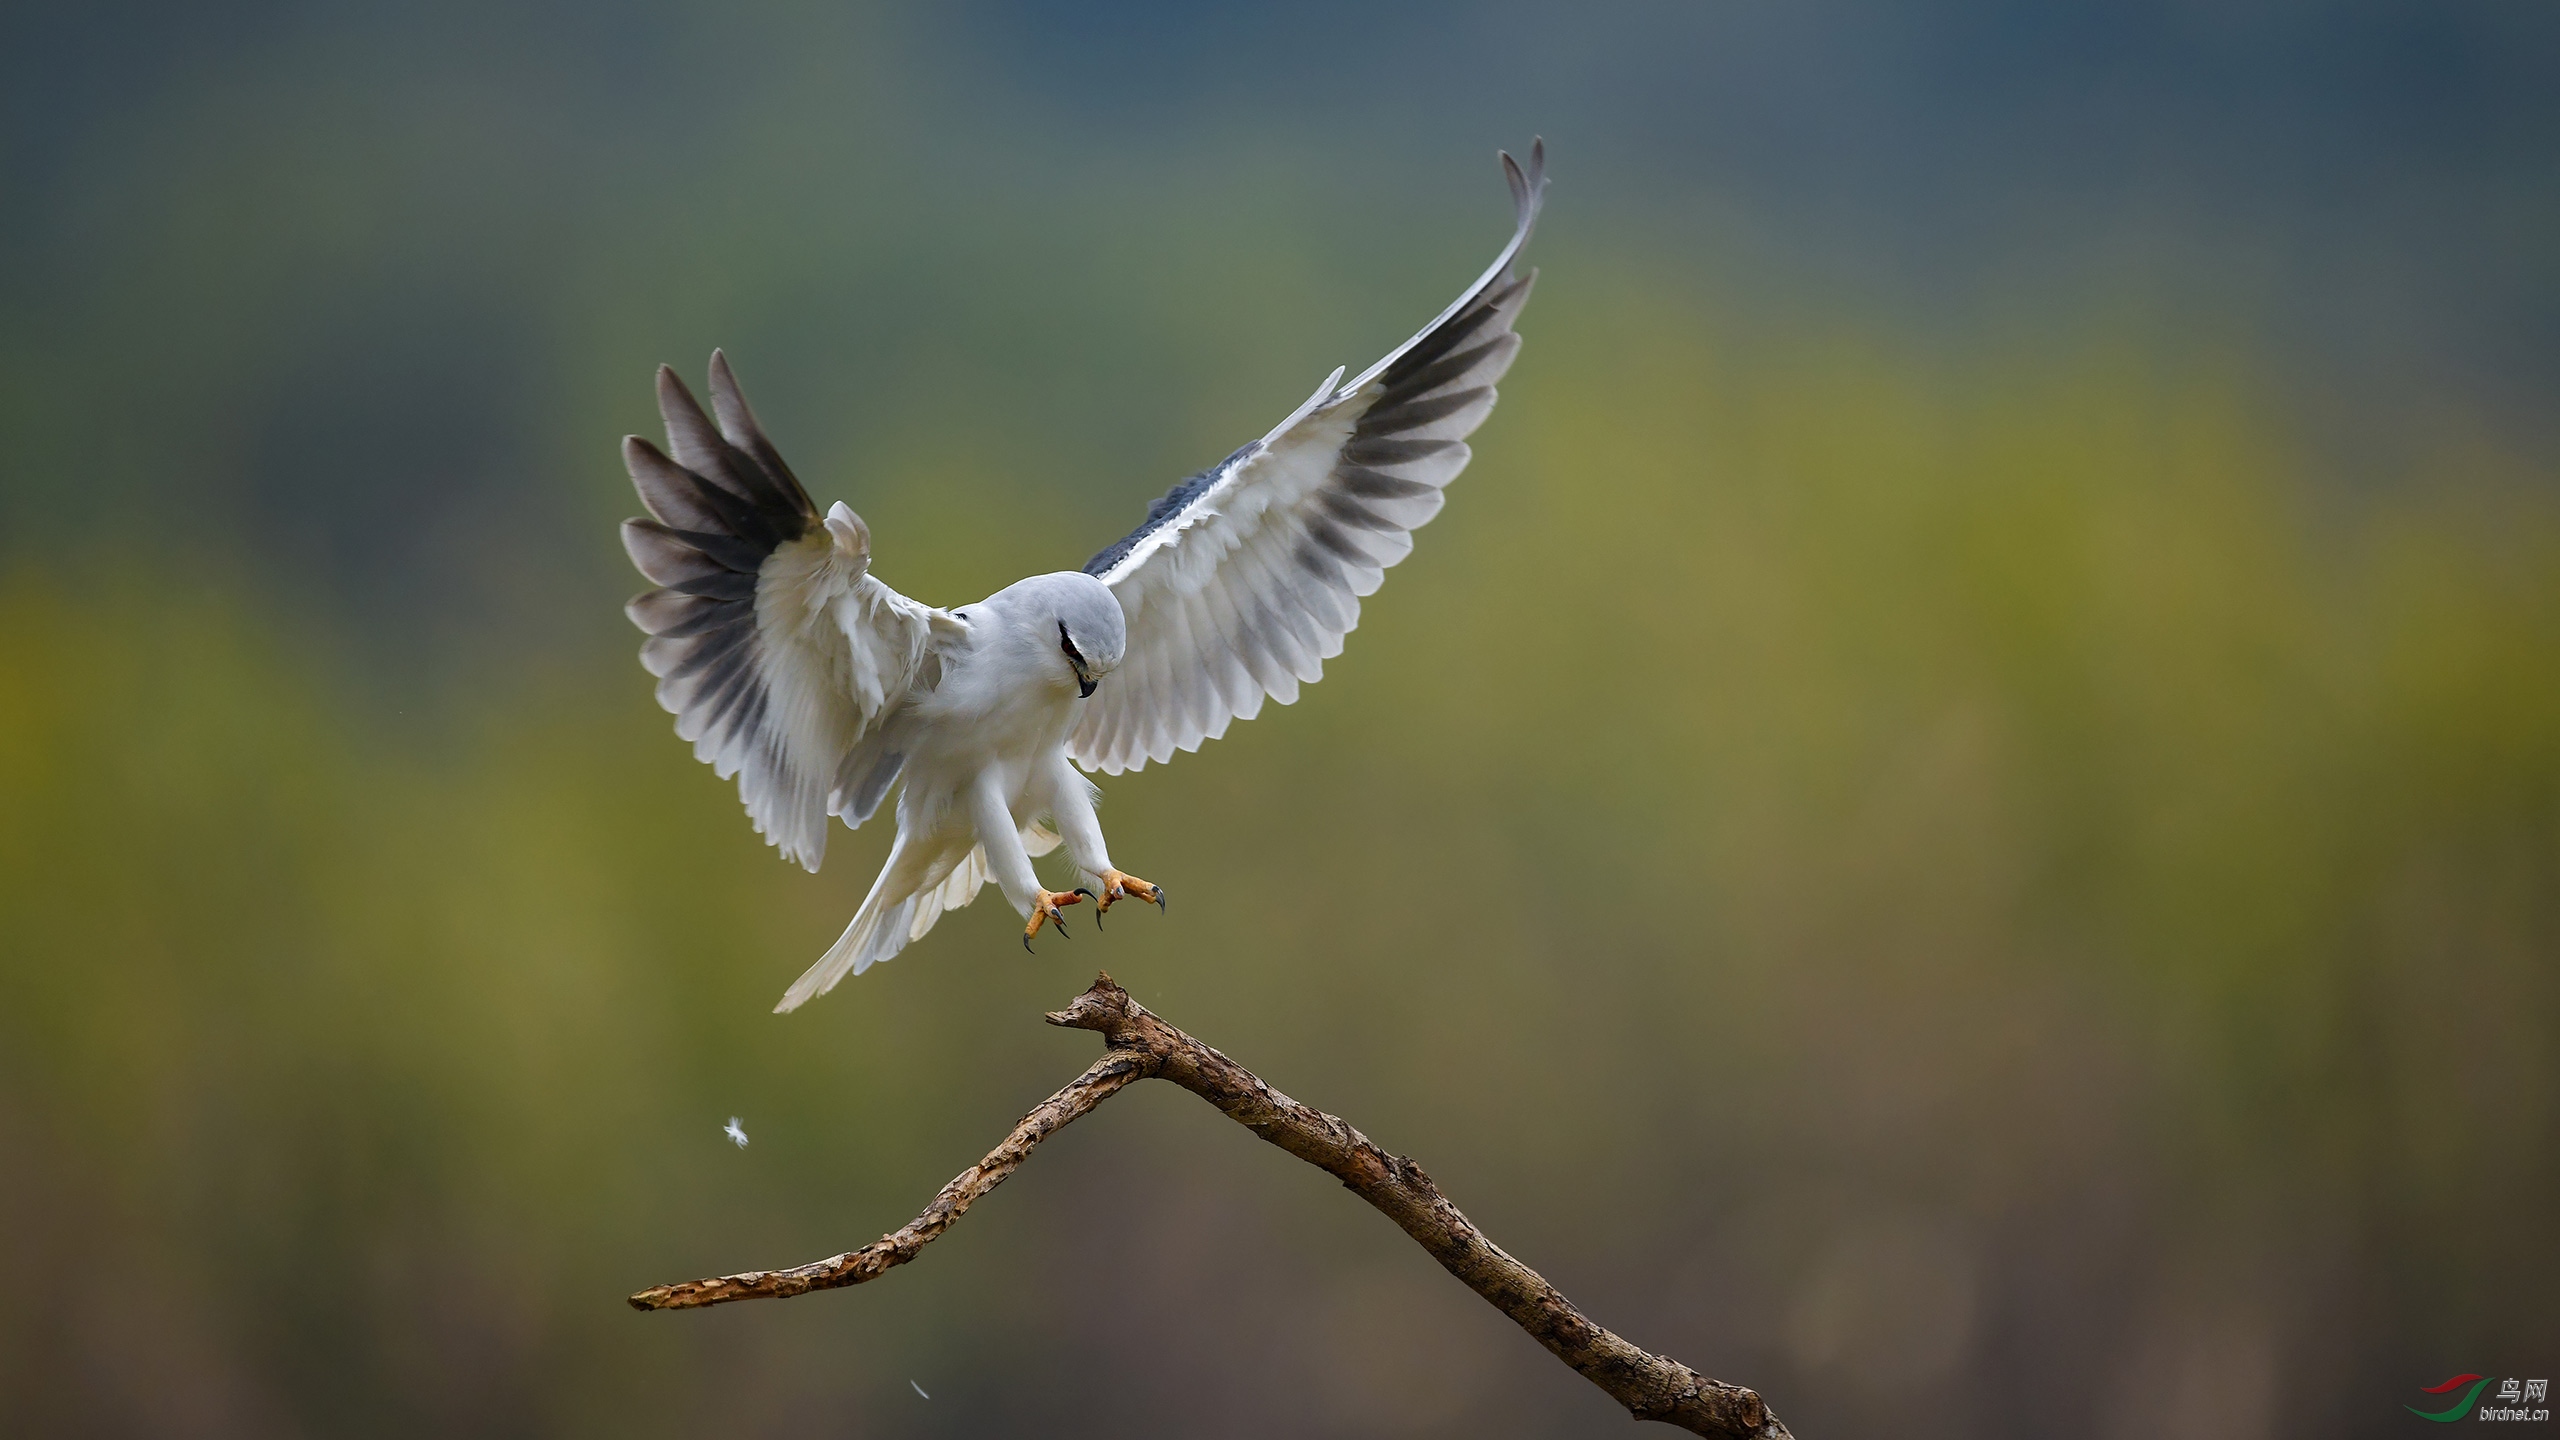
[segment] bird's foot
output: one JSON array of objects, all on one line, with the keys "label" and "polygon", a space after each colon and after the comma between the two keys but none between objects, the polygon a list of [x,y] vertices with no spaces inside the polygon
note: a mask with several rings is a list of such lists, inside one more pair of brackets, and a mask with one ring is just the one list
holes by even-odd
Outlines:
[{"label": "bird's foot", "polygon": [[1097,925],[1100,913],[1106,913],[1113,903],[1120,899],[1133,897],[1143,902],[1156,904],[1161,911],[1165,905],[1165,893],[1162,887],[1119,870],[1104,870],[1097,877],[1103,888],[1097,903]]},{"label": "bird's foot", "polygon": [[1062,937],[1067,935],[1063,924],[1062,907],[1079,903],[1079,898],[1093,898],[1091,891],[1080,888],[1073,891],[1062,893],[1038,890],[1031,917],[1024,931],[1023,940],[1026,951],[1031,951],[1031,941],[1038,933],[1044,922],[1054,924]]}]

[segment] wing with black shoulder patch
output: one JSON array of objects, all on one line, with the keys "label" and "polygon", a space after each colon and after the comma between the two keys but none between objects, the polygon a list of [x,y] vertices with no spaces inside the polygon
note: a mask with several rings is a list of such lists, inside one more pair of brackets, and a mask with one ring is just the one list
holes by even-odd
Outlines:
[{"label": "wing with black shoulder patch", "polygon": [[1338,370],[1273,431],[1153,502],[1144,524],[1086,564],[1120,599],[1129,629],[1123,662],[1082,709],[1069,752],[1084,768],[1118,774],[1221,736],[1233,720],[1255,716],[1266,698],[1291,703],[1358,623],[1359,603],[1412,548],[1412,532],[1439,513],[1445,488],[1472,458],[1466,439],[1486,418],[1520,342],[1513,328],[1536,276],[1514,268],[1541,209],[1546,184],[1541,142],[1525,170],[1507,154],[1500,157],[1515,200],[1515,233],[1491,266],[1428,326],[1347,385]]}]

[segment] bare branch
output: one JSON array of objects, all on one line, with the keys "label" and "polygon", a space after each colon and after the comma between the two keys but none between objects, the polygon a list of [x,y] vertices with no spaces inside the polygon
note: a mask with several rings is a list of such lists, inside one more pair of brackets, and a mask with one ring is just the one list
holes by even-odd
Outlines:
[{"label": "bare branch", "polygon": [[629,1296],[629,1304],[640,1310],[695,1308],[748,1299],[781,1298],[864,1283],[913,1258],[981,1198],[1008,1177],[1039,1143],[1148,1072],[1143,1057],[1113,1051],[1031,1111],[987,1157],[949,1182],[915,1220],[864,1247],[824,1260],[782,1270],[745,1272],[728,1276],[656,1286]]},{"label": "bare branch", "polygon": [[916,1221],[860,1250],[801,1267],[656,1287],[630,1297],[640,1309],[683,1308],[857,1284],[907,1261],[1022,1162],[1032,1147],[1137,1077],[1162,1077],[1198,1095],[1260,1137],[1332,1175],[1395,1222],[1448,1270],[1567,1364],[1643,1420],[1662,1421],[1700,1434],[1793,1440],[1754,1391],[1701,1376],[1677,1361],[1645,1351],[1588,1319],[1545,1279],[1482,1235],[1411,1160],[1381,1150],[1347,1122],[1294,1101],[1234,1062],[1148,1011],[1105,975],[1048,1023],[1100,1032],[1111,1048],[1090,1070],[1031,1112],[986,1159],[951,1182]]}]

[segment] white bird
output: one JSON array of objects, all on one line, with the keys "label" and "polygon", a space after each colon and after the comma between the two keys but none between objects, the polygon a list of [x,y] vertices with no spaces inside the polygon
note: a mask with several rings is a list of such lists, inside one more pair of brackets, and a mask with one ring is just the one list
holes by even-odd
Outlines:
[{"label": "white bird", "polygon": [[749,1139],[742,1127],[741,1117],[734,1116],[729,1118],[723,1132],[739,1148],[745,1148],[749,1143]]},{"label": "white bird", "polygon": [[[1426,328],[1346,384],[1338,368],[1272,431],[1154,501],[1140,527],[1075,570],[1026,578],[977,603],[942,610],[898,594],[873,574],[870,528],[840,501],[822,515],[761,430],[721,352],[709,363],[713,421],[668,367],[656,379],[668,450],[627,436],[623,456],[650,518],[625,521],[622,538],[636,567],[658,586],[625,607],[649,638],[640,654],[679,733],[723,778],[733,775],[759,834],[814,873],[823,855],[830,815],[859,828],[901,781],[896,836],[885,865],[841,938],[789,988],[775,1009],[787,1012],[913,943],[992,880],[1026,921],[1024,944],[1079,900],[1165,902],[1164,888],[1114,868],[1093,810],[1099,792],[1070,765],[1114,775],[1192,749],[1318,679],[1384,575],[1412,549],[1411,533],[1437,514],[1520,343],[1512,328],[1536,276],[1513,269],[1542,206],[1542,143],[1526,167],[1500,157],[1515,201],[1515,231],[1492,265]],[[1086,888],[1048,892],[1030,863],[1063,842]]]}]

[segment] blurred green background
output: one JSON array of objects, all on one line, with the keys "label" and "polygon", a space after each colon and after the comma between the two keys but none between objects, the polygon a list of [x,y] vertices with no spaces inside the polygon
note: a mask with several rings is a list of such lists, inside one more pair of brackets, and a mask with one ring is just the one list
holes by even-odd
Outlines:
[{"label": "blurred green background", "polygon": [[[829,1255],[899,1224],[1097,1048],[1037,1021],[1105,967],[1171,1020],[1419,1162],[1496,1238],[1633,1341],[1762,1390],[1801,1435],[2397,1435],[2422,1384],[2560,1364],[2560,185],[2560,25],[2546,5],[1796,4],[1216,8],[984,3],[947,7],[103,5],[11,14],[0,78],[0,1268],[0,1429],[32,1435],[1599,1436],[1627,1422],[1339,1187],[1167,1086],[1135,1089],[1060,1138],[917,1263],[858,1291],[697,1314],[638,1316],[620,1298],[643,1284]],[[1194,756],[1105,784],[1114,855],[1186,900],[1024,955],[989,900],[790,1018],[768,1007],[851,914],[888,837],[839,834],[817,879],[777,862],[648,698],[613,521],[635,510],[614,441],[654,426],[649,369],[724,347],[810,489],[865,512],[890,583],[942,604],[1084,559],[1170,482],[1263,430],[1334,363],[1363,364],[1436,310],[1498,246],[1509,213],[1490,155],[1539,131],[1556,176],[1524,351],[1464,480],[1321,685]]]}]

